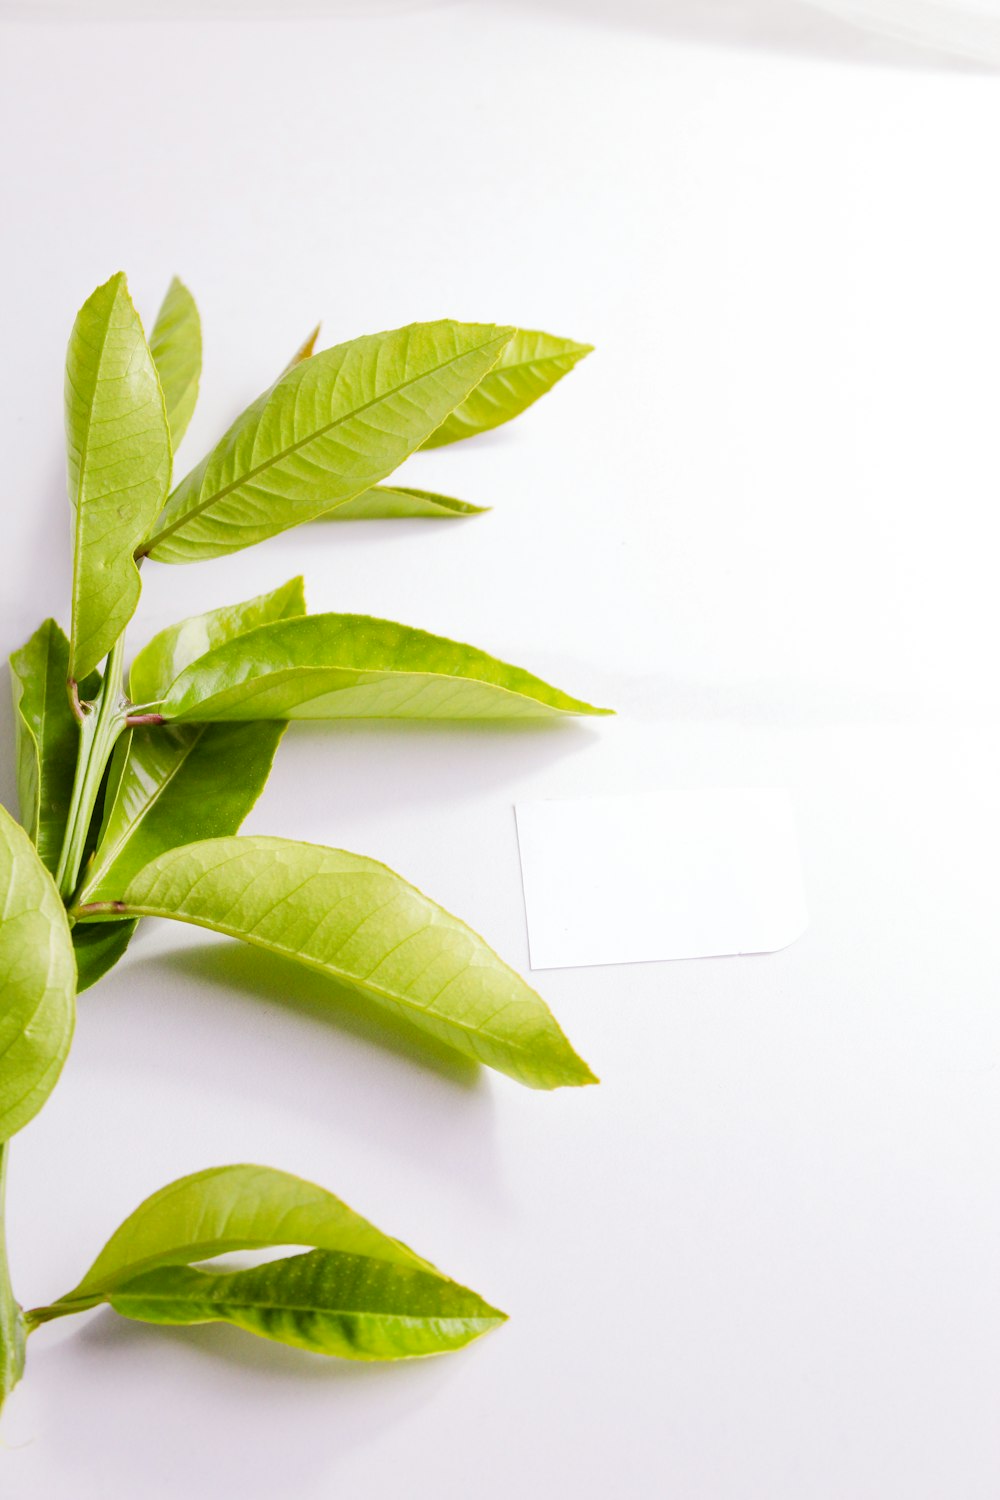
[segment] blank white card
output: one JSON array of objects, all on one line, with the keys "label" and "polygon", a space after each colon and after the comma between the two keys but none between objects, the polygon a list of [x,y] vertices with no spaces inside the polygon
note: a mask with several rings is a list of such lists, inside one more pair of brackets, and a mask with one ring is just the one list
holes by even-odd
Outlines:
[{"label": "blank white card", "polygon": [[517,803],[516,817],[532,969],[567,967],[771,952],[791,944],[807,928],[807,916],[791,799],[785,790],[766,788],[679,789],[655,794]]}]

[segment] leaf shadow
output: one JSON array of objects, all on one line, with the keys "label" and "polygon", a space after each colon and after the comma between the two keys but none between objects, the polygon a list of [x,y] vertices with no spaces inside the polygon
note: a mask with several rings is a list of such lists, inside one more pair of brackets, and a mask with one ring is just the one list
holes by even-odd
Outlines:
[{"label": "leaf shadow", "polygon": [[460,1088],[470,1092],[478,1086],[483,1071],[479,1064],[388,1013],[377,1012],[347,986],[285,958],[245,944],[211,942],[160,954],[155,962],[202,985],[209,984],[239,993],[240,998],[274,1005],[377,1046],[433,1072]]},{"label": "leaf shadow", "polygon": [[290,1347],[220,1323],[179,1327],[143,1323],[123,1317],[110,1308],[100,1308],[75,1331],[78,1341],[96,1354],[154,1353],[165,1340],[200,1360],[230,1365],[255,1379],[291,1381],[300,1385],[333,1385],[373,1383],[419,1365],[438,1364],[437,1360],[415,1360],[389,1364],[341,1359]]},{"label": "leaf shadow", "polygon": [[302,796],[321,807],[331,798],[330,763],[335,756],[338,770],[336,787],[369,786],[377,796],[378,809],[386,815],[394,809],[410,814],[422,803],[441,804],[441,764],[450,764],[449,798],[452,804],[480,797],[495,786],[509,788],[551,765],[593,749],[614,719],[589,720],[458,721],[451,723],[429,721],[347,720],[331,723],[298,721],[289,725],[280,751],[279,775],[287,776],[292,768]]}]

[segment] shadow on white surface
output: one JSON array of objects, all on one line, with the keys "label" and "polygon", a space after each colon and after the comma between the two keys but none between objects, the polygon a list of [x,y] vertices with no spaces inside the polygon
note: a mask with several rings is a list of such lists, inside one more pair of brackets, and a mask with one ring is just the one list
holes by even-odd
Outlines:
[{"label": "shadow on white surface", "polygon": [[479,1065],[387,1013],[378,1010],[334,980],[281,957],[245,945],[213,942],[160,955],[153,963],[195,984],[202,993],[211,988],[238,994],[241,1000],[279,1006],[311,1023],[356,1038],[431,1071],[460,1088],[473,1092],[484,1075]]},{"label": "shadow on white surface", "polygon": [[[142,1490],[148,1500],[174,1500],[178,1495],[231,1495],[235,1479],[241,1496],[255,1500],[281,1495],[328,1493],[326,1486],[344,1462],[384,1438],[392,1428],[415,1420],[422,1409],[440,1398],[444,1386],[468,1373],[469,1359],[416,1361],[394,1366],[356,1364],[292,1350],[222,1327],[171,1329],[131,1323],[103,1309],[57,1339],[36,1335],[32,1355],[39,1377],[37,1387],[21,1387],[5,1415],[5,1466],[15,1494],[24,1495],[17,1478],[37,1443],[46,1446],[52,1475],[64,1477],[64,1493],[87,1499],[120,1492],[105,1486],[113,1473],[143,1473]],[[107,1448],[107,1412],[114,1407],[114,1455]],[[205,1376],[213,1378],[213,1401],[204,1400]],[[299,1441],[319,1428],[325,1441]],[[142,1379],[122,1377],[129,1368],[143,1371]],[[30,1489],[30,1500],[42,1500],[41,1490]],[[166,1425],[163,1410],[173,1413]]]}]

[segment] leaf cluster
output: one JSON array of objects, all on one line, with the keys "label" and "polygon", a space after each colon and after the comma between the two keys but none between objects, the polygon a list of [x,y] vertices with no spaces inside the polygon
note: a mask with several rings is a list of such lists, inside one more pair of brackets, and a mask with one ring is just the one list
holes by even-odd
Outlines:
[{"label": "leaf cluster", "polygon": [[[393,622],[350,614],[308,615],[302,580],[174,624],[149,640],[126,668],[125,631],[138,606],[143,567],[198,562],[251,546],[302,522],[413,518],[453,521],[481,510],[456,498],[385,482],[417,450],[456,442],[516,417],[589,353],[587,346],[534,331],[441,320],[362,337],[316,353],[317,331],[201,461],[175,483],[173,460],[195,408],[201,375],[202,331],[194,298],[174,280],[148,339],[120,272],[94,292],[76,316],[66,360],[65,410],[74,560],[70,635],[48,619],[11,658],[21,828],[0,808],[0,1172],[10,1138],[36,1114],[55,1085],[72,1040],[76,997],[121,959],[140,919],[161,917],[217,931],[324,974],[371,1006],[528,1086],[545,1089],[596,1082],[540,996],[470,928],[384,865],[357,853],[238,832],[262,790],[288,722],[353,718],[534,719],[605,713],[487,652]],[[78,1286],[49,1305],[20,1314],[0,1251],[0,1400],[21,1373],[24,1334],[45,1322],[106,1303],[126,1317],[170,1325],[222,1321],[298,1347],[355,1359],[394,1359],[458,1349],[505,1317],[319,1187],[265,1167],[230,1166],[197,1173],[158,1191],[120,1226]],[[305,1252],[235,1269],[217,1257],[293,1246]]]}]

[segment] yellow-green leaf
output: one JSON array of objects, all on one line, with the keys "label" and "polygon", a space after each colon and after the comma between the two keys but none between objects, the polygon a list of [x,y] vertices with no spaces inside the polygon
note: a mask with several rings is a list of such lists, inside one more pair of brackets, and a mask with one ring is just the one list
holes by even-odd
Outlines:
[{"label": "yellow-green leaf", "polygon": [[37,1115],[56,1083],[71,1044],[75,1012],[76,972],[68,922],[54,882],[24,830],[0,806],[0,1141],[5,1141]]},{"label": "yellow-green leaf", "polygon": [[463,324],[445,320],[368,336],[325,350],[297,363],[239,417],[212,452],[175,489],[138,550],[162,562],[184,563],[235,551],[332,510],[383,480],[468,396],[499,357],[514,330],[487,325]]},{"label": "yellow-green leaf", "polygon": [[517,416],[542,396],[592,350],[591,346],[537,331],[519,329],[508,343],[496,364],[464,402],[439,426],[423,445],[426,449],[449,444],[499,426]]},{"label": "yellow-green leaf", "polygon": [[133,615],[140,595],[140,578],[132,553],[161,507],[169,485],[171,454],[166,412],[157,372],[122,272],[94,291],[77,316],[67,352],[65,398],[69,495],[74,517],[74,556],[70,674],[78,681],[105,657]]},{"label": "yellow-green leaf", "polygon": [[193,295],[176,276],[171,282],[158,314],[149,342],[164,396],[172,445],[175,452],[186,431],[196,405],[202,364],[202,334],[199,314]]}]

